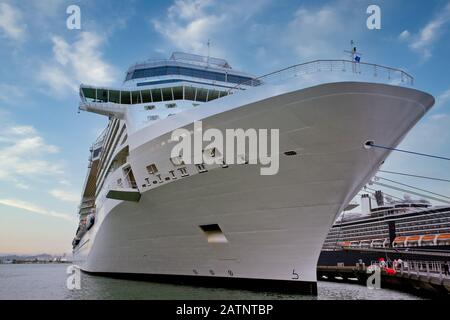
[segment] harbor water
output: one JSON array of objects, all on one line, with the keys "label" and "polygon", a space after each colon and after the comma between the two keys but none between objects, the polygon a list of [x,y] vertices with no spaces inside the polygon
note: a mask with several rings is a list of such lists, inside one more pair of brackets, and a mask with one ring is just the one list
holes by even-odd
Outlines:
[{"label": "harbor water", "polygon": [[266,299],[319,300],[417,300],[422,298],[411,294],[386,289],[372,290],[360,285],[343,283],[323,282],[318,283],[318,297],[302,295],[265,292],[263,287],[259,292],[234,289],[210,288],[129,280],[115,279],[90,275],[81,273],[81,290],[70,290],[66,288],[67,271],[68,264],[5,264],[0,266],[0,300],[11,299],[38,299],[73,300],[88,299],[92,300],[105,299],[210,299],[230,300],[236,299],[255,299],[262,300]]}]

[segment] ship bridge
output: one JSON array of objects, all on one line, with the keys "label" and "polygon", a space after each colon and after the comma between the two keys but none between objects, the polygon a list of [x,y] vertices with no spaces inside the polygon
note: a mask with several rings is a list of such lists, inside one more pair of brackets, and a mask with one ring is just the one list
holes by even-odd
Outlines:
[{"label": "ship bridge", "polygon": [[251,81],[254,77],[246,73],[233,70],[226,60],[212,57],[178,52],[174,52],[169,59],[161,60],[149,60],[145,62],[135,64],[128,69],[124,83],[124,85],[141,86],[170,83],[185,81],[197,84],[212,84],[227,88],[231,88],[238,84],[246,84],[251,85]]},{"label": "ship bridge", "polygon": [[132,117],[137,129],[150,123],[167,117],[199,105],[231,94],[238,85],[242,86],[237,90],[244,90],[249,87],[261,84],[255,77],[245,73],[233,70],[226,60],[198,55],[175,52],[167,60],[149,60],[145,62],[136,64],[128,69],[123,86],[117,88],[107,87],[100,87],[81,84],[80,89],[80,109],[108,116],[124,119],[126,113]]}]

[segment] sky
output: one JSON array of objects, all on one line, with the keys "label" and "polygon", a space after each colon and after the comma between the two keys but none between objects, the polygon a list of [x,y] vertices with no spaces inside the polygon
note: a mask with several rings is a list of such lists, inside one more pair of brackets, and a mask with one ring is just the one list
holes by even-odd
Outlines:
[{"label": "sky", "polygon": [[[0,253],[36,254],[44,252],[54,254],[69,252],[77,224],[77,209],[86,173],[90,146],[106,125],[107,119],[93,114],[77,112],[79,98],[77,90],[80,84],[120,86],[129,65],[151,58],[168,58],[173,50],[207,55],[209,38],[211,56],[225,58],[236,69],[260,75],[298,63],[319,59],[344,59],[350,40],[354,40],[365,61],[404,69],[415,77],[415,88],[429,92],[436,98],[436,105],[406,137],[399,148],[450,157],[450,2],[441,0],[428,1],[414,0],[367,1],[349,0],[324,1],[212,0],[140,1],[97,0],[93,1],[37,0],[0,0]],[[386,162],[383,169],[450,179],[450,162],[395,153]],[[450,196],[450,183],[379,175]],[[377,4],[381,10],[381,30],[369,30],[366,25],[367,6]],[[66,25],[68,5],[78,5],[81,10],[81,29],[69,30]],[[386,190],[391,194],[403,197],[402,193]]]}]

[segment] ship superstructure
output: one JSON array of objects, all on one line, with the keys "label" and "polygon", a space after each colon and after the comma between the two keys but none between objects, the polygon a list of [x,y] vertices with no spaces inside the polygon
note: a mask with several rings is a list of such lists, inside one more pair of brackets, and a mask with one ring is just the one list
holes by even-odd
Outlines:
[{"label": "ship superstructure", "polygon": [[412,248],[421,249],[428,248],[433,250],[445,248],[450,248],[450,206],[433,206],[427,200],[415,201],[408,199],[401,201],[396,201],[372,208],[372,202],[369,194],[364,194],[361,199],[368,211],[360,213],[343,213],[330,230],[322,250],[333,250],[345,248]]},{"label": "ship superstructure", "polygon": [[[432,96],[411,88],[414,79],[406,73],[396,69],[344,60],[319,60],[293,66],[258,78],[232,69],[226,60],[174,52],[169,60],[149,61],[133,65],[127,72],[123,85],[115,88],[80,85],[80,109],[108,117],[108,126],[91,148],[90,163],[80,209],[80,225],[73,243],[75,259],[84,271],[94,273],[164,277],[182,277],[188,279],[250,285],[254,282],[316,294],[316,266],[323,242],[334,220],[389,155],[389,151],[367,147],[372,142],[394,148],[435,102]],[[173,156],[172,131],[182,128],[194,136],[195,121],[202,121],[204,127],[224,132],[228,129],[279,129],[279,172],[274,175],[261,175],[259,166],[250,164],[248,150],[236,156],[244,160],[238,164],[225,162],[227,152],[202,146],[200,152],[218,160],[214,164],[186,163],[178,156]]]}]

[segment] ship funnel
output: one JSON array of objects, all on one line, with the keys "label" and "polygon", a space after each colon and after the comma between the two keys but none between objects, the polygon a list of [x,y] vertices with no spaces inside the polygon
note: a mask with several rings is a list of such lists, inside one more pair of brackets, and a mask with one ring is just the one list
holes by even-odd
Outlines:
[{"label": "ship funnel", "polygon": [[384,198],[383,194],[381,190],[379,190],[375,192],[375,196],[376,200],[378,206],[384,206]]},{"label": "ship funnel", "polygon": [[369,195],[367,194],[363,194],[361,197],[361,206],[362,214],[367,215],[371,214],[371,199]]}]

